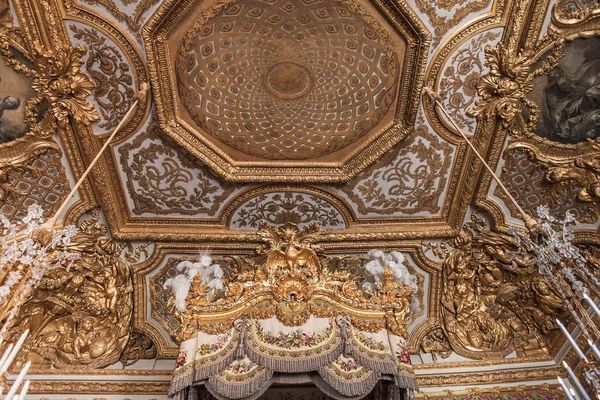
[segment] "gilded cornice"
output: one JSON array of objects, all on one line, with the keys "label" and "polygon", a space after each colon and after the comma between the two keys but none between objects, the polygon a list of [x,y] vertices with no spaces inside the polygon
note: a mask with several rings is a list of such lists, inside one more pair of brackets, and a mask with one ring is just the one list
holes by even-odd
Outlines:
[{"label": "gilded cornice", "polygon": [[62,395],[67,394],[129,394],[133,395],[140,394],[167,394],[170,382],[159,382],[119,381],[118,382],[112,381],[74,381],[32,381],[30,386],[29,393],[34,394],[58,394]]},{"label": "gilded cornice", "polygon": [[473,385],[496,384],[500,382],[515,382],[531,380],[531,381],[552,380],[559,376],[565,376],[562,367],[550,367],[548,368],[537,368],[503,371],[491,371],[482,373],[462,374],[435,375],[429,376],[418,375],[417,380],[420,387],[439,387],[456,386]]}]

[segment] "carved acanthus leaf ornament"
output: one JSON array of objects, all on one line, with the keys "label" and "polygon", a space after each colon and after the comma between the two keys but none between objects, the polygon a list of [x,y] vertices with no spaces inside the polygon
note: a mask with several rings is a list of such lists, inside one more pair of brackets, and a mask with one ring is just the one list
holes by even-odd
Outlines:
[{"label": "carved acanthus leaf ornament", "polygon": [[[556,64],[561,57],[564,42],[556,33],[551,31],[540,41],[536,47],[526,48],[519,48],[513,39],[507,44],[500,43],[493,47],[489,46],[485,47],[486,60],[485,65],[491,69],[489,73],[483,76],[477,84],[477,92],[482,98],[476,101],[475,107],[466,111],[467,115],[476,117],[481,121],[485,122],[499,120],[506,129],[513,134],[518,134],[534,130],[538,120],[539,106],[527,97],[528,93],[533,89],[533,78],[548,73]],[[548,43],[552,44],[552,52],[538,68],[533,69],[540,57],[539,53]],[[522,113],[524,109],[528,111],[529,117],[527,122],[523,121]]]},{"label": "carved acanthus leaf ornament", "polygon": [[[562,299],[538,272],[536,267],[527,257],[517,253],[518,247],[514,237],[488,230],[483,219],[473,214],[471,222],[466,223],[462,232],[446,247],[441,250],[445,255],[442,272],[444,285],[440,301],[442,330],[452,350],[462,356],[474,359],[493,359],[502,358],[516,349],[518,356],[538,355],[546,352],[550,337],[557,329],[555,318],[565,318],[568,314],[567,308]],[[423,342],[422,347],[430,348],[431,352],[442,350],[447,351],[442,344],[444,340],[437,338],[439,345],[433,346]]]},{"label": "carved acanthus leaf ornament", "polygon": [[36,49],[37,54],[36,61],[38,72],[34,77],[32,87],[38,94],[40,103],[44,98],[48,101],[50,109],[59,127],[67,125],[69,116],[78,124],[89,126],[93,121],[98,121],[99,117],[92,104],[85,100],[92,92],[94,86],[86,74],[80,71],[80,66],[84,63],[82,58],[86,51],[84,46],[73,47],[69,46],[60,46],[53,51],[47,51],[40,48]]},{"label": "carved acanthus leaf ornament", "polygon": [[33,79],[32,88],[37,92],[37,96],[27,101],[26,107],[25,118],[34,133],[42,137],[50,137],[54,132],[52,128],[39,123],[39,118],[36,107],[44,101],[48,103],[48,113],[54,118],[54,124],[63,127],[68,123],[68,118],[71,117],[75,123],[87,126],[100,119],[92,104],[85,100],[92,92],[94,86],[86,74],[80,71],[80,67],[83,63],[82,57],[86,51],[84,46],[73,47],[59,44],[50,51],[37,46],[33,51],[32,58],[36,67],[35,71],[17,60],[11,49],[10,39],[16,27],[10,26],[0,26],[0,55],[8,65],[18,72]]},{"label": "carved acanthus leaf ornament", "polygon": [[79,70],[85,50],[84,46],[74,47],[58,44],[51,50],[42,49],[39,45],[29,51],[24,56],[34,64],[25,64],[16,55],[19,51],[13,46],[17,42],[21,49],[27,49],[20,28],[12,25],[12,18],[6,17],[11,13],[6,1],[0,6],[0,16],[5,15],[0,22],[0,57],[5,64],[19,74],[32,79],[31,87],[37,94],[26,101],[24,109],[24,123],[30,128],[23,137],[0,146],[0,201],[5,201],[8,192],[22,193],[7,184],[9,172],[17,170],[33,170],[30,165],[39,155],[51,149],[59,152],[59,146],[52,140],[57,127],[64,128],[71,120],[76,126],[86,127],[99,118],[92,104],[86,101],[94,86],[87,76]]}]

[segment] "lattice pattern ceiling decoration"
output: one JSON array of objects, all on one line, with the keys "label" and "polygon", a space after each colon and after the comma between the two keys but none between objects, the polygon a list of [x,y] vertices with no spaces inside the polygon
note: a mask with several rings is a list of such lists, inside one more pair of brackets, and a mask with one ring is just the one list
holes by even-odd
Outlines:
[{"label": "lattice pattern ceiling decoration", "polygon": [[[524,276],[506,258],[514,248],[505,235],[518,220],[516,213],[454,129],[420,93],[424,85],[433,88],[451,114],[528,213],[546,202],[557,217],[573,210],[583,224],[576,227],[576,242],[588,258],[600,265],[598,225],[600,168],[598,114],[600,7],[597,2],[533,0],[390,0],[0,0],[0,209],[9,219],[21,216],[32,202],[41,204],[48,218],[130,107],[141,83],[149,83],[152,89],[87,180],[65,216],[65,224],[77,225],[100,206],[97,243],[77,250],[114,255],[115,246],[144,243],[142,260],[132,265],[131,282],[119,289],[134,300],[118,308],[130,324],[119,325],[119,348],[104,348],[96,338],[111,317],[93,310],[92,291],[98,300],[112,297],[110,270],[90,272],[86,264],[52,277],[43,284],[59,293],[26,300],[26,308],[47,337],[52,337],[68,355],[59,367],[41,351],[32,350],[40,378],[31,384],[33,392],[44,396],[73,390],[73,398],[90,399],[128,391],[141,397],[163,399],[177,354],[179,322],[173,316],[164,282],[176,274],[175,264],[209,251],[230,276],[236,261],[254,252],[260,220],[274,225],[295,224],[301,228],[317,221],[325,231],[318,239],[329,260],[361,282],[368,280],[366,253],[373,248],[402,252],[403,265],[417,277],[422,308],[409,322],[407,343],[419,387],[435,392],[452,387],[550,380],[562,372],[557,363],[563,343],[553,319],[566,315],[535,273]],[[86,357],[101,354],[87,367],[69,352],[78,336],[65,327],[77,326],[85,319]],[[71,390],[53,378],[70,374],[82,378]],[[68,309],[54,301],[57,297],[74,298]],[[146,367],[144,358],[158,357],[157,366]],[[35,349],[35,333],[24,347]],[[128,370],[114,364],[118,354]],[[99,385],[99,376],[113,383]],[[511,304],[506,296],[521,296]]]}]

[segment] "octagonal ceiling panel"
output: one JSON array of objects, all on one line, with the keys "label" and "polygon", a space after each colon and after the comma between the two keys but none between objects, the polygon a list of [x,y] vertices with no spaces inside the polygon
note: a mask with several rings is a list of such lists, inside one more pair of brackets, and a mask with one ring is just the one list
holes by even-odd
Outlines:
[{"label": "octagonal ceiling panel", "polygon": [[195,0],[172,0],[162,5],[144,30],[161,127],[173,138],[227,179],[239,181],[289,180],[306,181],[344,181],[350,178],[407,135],[414,121],[429,36],[414,15],[400,5],[384,5],[333,0],[273,0],[231,1],[197,5]]}]

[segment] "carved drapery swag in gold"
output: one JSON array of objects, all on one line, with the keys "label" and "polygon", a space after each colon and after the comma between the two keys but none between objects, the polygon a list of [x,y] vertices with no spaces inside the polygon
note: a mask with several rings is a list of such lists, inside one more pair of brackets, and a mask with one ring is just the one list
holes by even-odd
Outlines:
[{"label": "carved drapery swag in gold", "polygon": [[538,272],[536,267],[526,257],[516,254],[517,248],[514,237],[487,230],[483,219],[473,215],[472,222],[466,223],[462,232],[451,243],[452,248],[437,254],[444,256],[443,271],[444,286],[441,301],[442,329],[453,351],[463,356],[475,359],[487,359],[502,358],[516,349],[518,355],[533,355],[545,352],[549,337],[557,328],[555,318],[565,318],[568,314],[567,308],[560,297]]},{"label": "carved drapery swag in gold", "polygon": [[133,289],[130,267],[121,256],[124,247],[106,236],[107,228],[98,222],[98,210],[92,217],[81,224],[79,233],[67,246],[69,251],[79,253],[81,258],[69,267],[61,267],[49,270],[41,280],[38,287],[29,293],[11,327],[16,337],[24,328],[29,328],[31,333],[19,354],[16,365],[31,360],[36,368],[66,368],[70,367],[85,368],[100,368],[117,362],[128,342],[133,306]]},{"label": "carved drapery swag in gold", "polygon": [[286,224],[276,229],[262,222],[258,233],[264,244],[257,249],[257,257],[237,258],[239,269],[230,281],[225,281],[223,292],[209,288],[199,273],[194,277],[182,311],[175,309],[182,326],[178,339],[182,342],[170,393],[180,400],[186,398],[186,389],[195,384],[202,384],[214,395],[220,398],[254,398],[261,394],[285,372],[311,377],[313,383],[340,398],[366,395],[384,375],[395,382],[397,396],[400,388],[417,389],[406,344],[407,335],[405,321],[409,313],[413,289],[394,281],[392,268],[387,268],[375,289],[365,289],[350,279],[348,273],[335,269],[315,243],[322,231],[316,223],[299,230],[296,225]]}]

